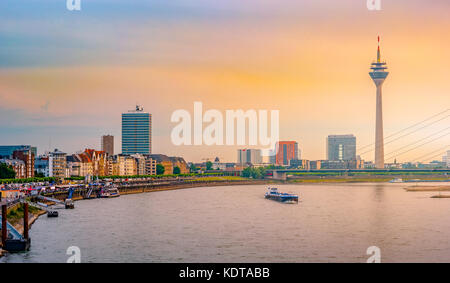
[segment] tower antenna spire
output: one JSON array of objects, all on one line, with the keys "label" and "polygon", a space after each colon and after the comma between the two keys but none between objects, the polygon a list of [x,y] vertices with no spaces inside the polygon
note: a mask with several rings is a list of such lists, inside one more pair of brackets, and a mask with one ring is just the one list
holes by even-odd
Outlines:
[{"label": "tower antenna spire", "polygon": [[380,45],[380,36],[378,36],[378,43],[377,58],[377,63],[380,63],[381,62],[381,58]]}]

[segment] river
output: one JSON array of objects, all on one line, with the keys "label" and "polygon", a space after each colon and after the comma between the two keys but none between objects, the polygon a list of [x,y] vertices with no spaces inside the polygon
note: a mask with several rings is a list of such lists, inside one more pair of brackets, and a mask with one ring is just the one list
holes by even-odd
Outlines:
[{"label": "river", "polygon": [[380,247],[382,262],[450,262],[450,199],[432,199],[433,192],[406,192],[403,188],[413,184],[362,183],[350,184],[279,185],[281,191],[299,193],[301,201],[297,204],[283,204],[263,198],[267,186],[246,186],[208,187],[156,192],[123,196],[113,199],[99,199],[78,201],[74,210],[59,210],[60,216],[56,218],[40,217],[30,231],[32,243],[30,252],[8,255],[0,259],[1,262],[65,262],[70,257],[66,253],[69,246],[80,247],[82,262],[365,262],[369,257],[366,253],[368,246]]}]

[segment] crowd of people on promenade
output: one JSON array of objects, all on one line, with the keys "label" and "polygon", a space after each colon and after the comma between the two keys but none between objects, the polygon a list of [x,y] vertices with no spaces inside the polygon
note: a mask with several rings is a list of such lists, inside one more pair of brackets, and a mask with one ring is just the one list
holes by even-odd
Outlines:
[{"label": "crowd of people on promenade", "polygon": [[14,201],[19,200],[28,196],[39,193],[43,191],[51,191],[49,192],[57,191],[63,189],[56,187],[53,183],[43,182],[38,183],[20,184],[0,184],[0,192],[1,200],[9,203]]}]

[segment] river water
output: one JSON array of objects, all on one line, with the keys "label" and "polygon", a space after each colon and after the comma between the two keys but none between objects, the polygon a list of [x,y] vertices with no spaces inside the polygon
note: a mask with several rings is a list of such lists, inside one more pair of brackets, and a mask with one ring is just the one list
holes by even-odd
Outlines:
[{"label": "river water", "polygon": [[197,188],[122,196],[114,199],[99,199],[78,201],[74,210],[59,210],[60,216],[56,218],[41,217],[33,224],[30,234],[32,241],[31,251],[24,253],[6,255],[0,262],[65,262],[70,257],[66,253],[69,246],[80,247],[82,262],[365,262],[369,257],[366,253],[369,246],[380,247],[382,262],[450,262],[450,199],[432,199],[433,192],[406,192],[403,188],[412,184],[315,184],[311,185],[279,185],[280,191],[298,193],[302,202],[298,204],[283,204],[263,198],[267,186],[238,186]]}]

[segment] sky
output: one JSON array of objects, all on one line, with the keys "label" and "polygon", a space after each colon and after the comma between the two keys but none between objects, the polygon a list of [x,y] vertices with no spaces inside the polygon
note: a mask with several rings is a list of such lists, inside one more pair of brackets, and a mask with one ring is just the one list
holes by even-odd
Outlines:
[{"label": "sky", "polygon": [[[174,111],[184,109],[193,114],[193,102],[202,102],[205,110],[216,109],[225,114],[225,110],[280,110],[280,139],[298,141],[302,159],[326,159],[326,136],[332,134],[355,134],[358,148],[373,144],[375,131],[375,87],[368,74],[371,61],[376,60],[377,36],[381,36],[382,58],[387,61],[390,74],[382,88],[385,137],[450,108],[449,66],[450,62],[450,2],[446,0],[423,1],[415,0],[382,1],[382,11],[368,11],[365,0],[245,0],[173,0],[169,1],[119,0],[81,0],[81,11],[67,11],[65,0],[1,0],[0,5],[0,144],[31,144],[37,146],[39,153],[56,148],[69,153],[89,148],[100,149],[100,135],[111,134],[115,136],[115,152],[121,152],[121,113],[131,110],[138,103],[153,116],[153,152],[185,157],[188,162],[218,157],[223,161],[236,162],[238,146],[174,146],[169,135],[176,125],[169,120]],[[421,157],[438,159],[450,145],[449,112],[435,118],[436,123],[386,145],[387,163],[396,159],[400,162],[414,161]],[[369,147],[358,151],[365,160],[373,160],[374,152]],[[403,154],[399,154],[438,136],[443,137]]]}]

